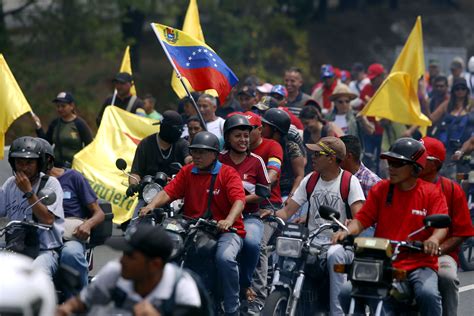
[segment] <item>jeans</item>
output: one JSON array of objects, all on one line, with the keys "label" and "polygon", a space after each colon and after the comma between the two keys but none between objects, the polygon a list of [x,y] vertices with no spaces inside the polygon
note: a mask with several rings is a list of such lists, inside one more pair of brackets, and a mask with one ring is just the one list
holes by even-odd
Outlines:
[{"label": "jeans", "polygon": [[330,294],[329,292],[330,315],[344,315],[341,305],[339,301],[339,295],[340,291],[344,284],[346,280],[346,275],[344,274],[335,272],[333,268],[335,264],[350,264],[353,259],[353,252],[345,249],[342,245],[336,244],[329,247],[327,254],[327,265],[329,276],[329,286]]},{"label": "jeans", "polygon": [[[441,296],[438,290],[438,274],[430,268],[419,268],[409,273],[408,278],[408,282],[413,289],[418,309],[421,315],[432,316],[441,316],[442,314]],[[394,299],[388,299],[384,305],[384,309],[385,315],[399,315],[399,308],[394,303]]]},{"label": "jeans", "polygon": [[262,220],[258,218],[252,217],[247,217],[246,219],[244,214],[244,224],[246,233],[246,237],[243,241],[243,245],[240,266],[240,284],[242,288],[248,288],[252,282],[253,274],[259,260],[261,242],[263,237],[264,229],[264,225]]},{"label": "jeans", "polygon": [[222,233],[218,240],[216,254],[216,263],[218,278],[223,293],[224,309],[225,313],[235,313],[239,308],[239,269],[237,261],[237,256],[242,248],[243,242],[242,238],[238,235],[234,233]]},{"label": "jeans", "polygon": [[[65,241],[63,248],[61,250],[60,258],[59,260],[60,264],[64,264],[74,269],[78,272],[80,277],[81,289],[88,284],[88,263],[85,256],[85,244],[81,242],[75,240]],[[66,290],[65,292],[66,299],[79,293],[69,293]]]},{"label": "jeans", "polygon": [[442,302],[443,316],[451,315],[456,316],[457,314],[459,294],[459,281],[457,273],[457,263],[451,256],[447,255],[443,255],[438,258],[438,263],[439,267],[438,274],[438,285],[440,293],[442,298]]},{"label": "jeans", "polygon": [[59,255],[57,251],[53,250],[41,250],[38,256],[34,259],[33,263],[33,267],[35,267],[35,269],[39,269],[41,270],[49,276],[50,276],[51,280],[53,280],[53,278],[58,268],[58,263]]}]

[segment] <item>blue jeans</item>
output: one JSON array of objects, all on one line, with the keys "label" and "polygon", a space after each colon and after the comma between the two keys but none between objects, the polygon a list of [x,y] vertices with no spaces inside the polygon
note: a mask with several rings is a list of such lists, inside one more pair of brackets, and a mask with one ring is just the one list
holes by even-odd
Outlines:
[{"label": "blue jeans", "polygon": [[[64,264],[76,270],[80,274],[81,289],[88,284],[88,263],[85,256],[85,244],[81,242],[75,240],[65,241],[63,248],[61,250],[60,258],[59,260],[60,264]],[[75,295],[79,293],[65,293],[67,298]]]},{"label": "blue jeans", "polygon": [[216,264],[218,276],[218,281],[223,292],[224,309],[225,313],[235,313],[239,308],[239,269],[237,261],[237,256],[242,248],[243,242],[242,238],[238,235],[234,233],[222,233],[218,240],[216,255]]},{"label": "blue jeans", "polygon": [[34,259],[33,264],[34,267],[43,271],[53,280],[53,278],[58,268],[58,263],[59,255],[57,251],[53,250],[41,250],[38,256]]},{"label": "blue jeans", "polygon": [[241,271],[240,280],[240,284],[242,288],[248,288],[252,282],[253,274],[256,268],[257,264],[259,260],[261,242],[263,237],[264,227],[263,221],[261,219],[253,217],[247,217],[246,219],[244,214],[244,223],[246,234],[246,236],[243,241],[243,245],[241,258],[240,263],[240,273]]}]

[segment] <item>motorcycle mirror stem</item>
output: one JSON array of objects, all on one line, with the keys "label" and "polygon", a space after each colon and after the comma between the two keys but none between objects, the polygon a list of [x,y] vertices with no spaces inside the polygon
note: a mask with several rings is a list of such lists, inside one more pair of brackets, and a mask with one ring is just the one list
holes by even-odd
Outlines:
[{"label": "motorcycle mirror stem", "polygon": [[332,214],[331,213],[330,218],[335,222],[348,233],[349,233],[349,231],[347,227],[341,222]]},{"label": "motorcycle mirror stem", "polygon": [[132,175],[132,174],[125,171],[126,167],[127,169],[127,164],[125,160],[121,158],[120,158],[116,160],[116,167],[120,170],[121,170],[123,174],[127,175],[127,176],[136,180],[138,184],[139,182],[140,184],[140,180],[136,177]]}]

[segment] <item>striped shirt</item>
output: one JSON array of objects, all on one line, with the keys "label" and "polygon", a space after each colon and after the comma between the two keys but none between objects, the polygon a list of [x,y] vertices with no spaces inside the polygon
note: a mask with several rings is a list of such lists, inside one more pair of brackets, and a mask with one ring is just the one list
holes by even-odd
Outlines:
[{"label": "striped shirt", "polygon": [[368,169],[361,161],[359,170],[353,175],[358,179],[360,183],[366,199],[370,190],[377,182],[381,181],[381,178],[376,174],[369,169]]}]

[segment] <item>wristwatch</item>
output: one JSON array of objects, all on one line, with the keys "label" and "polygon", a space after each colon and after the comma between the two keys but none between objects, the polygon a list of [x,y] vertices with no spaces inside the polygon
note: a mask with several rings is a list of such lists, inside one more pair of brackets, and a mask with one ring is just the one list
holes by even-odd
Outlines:
[{"label": "wristwatch", "polygon": [[30,192],[26,192],[23,196],[23,198],[29,199],[30,198],[34,195],[34,192],[32,191],[28,191]]}]

